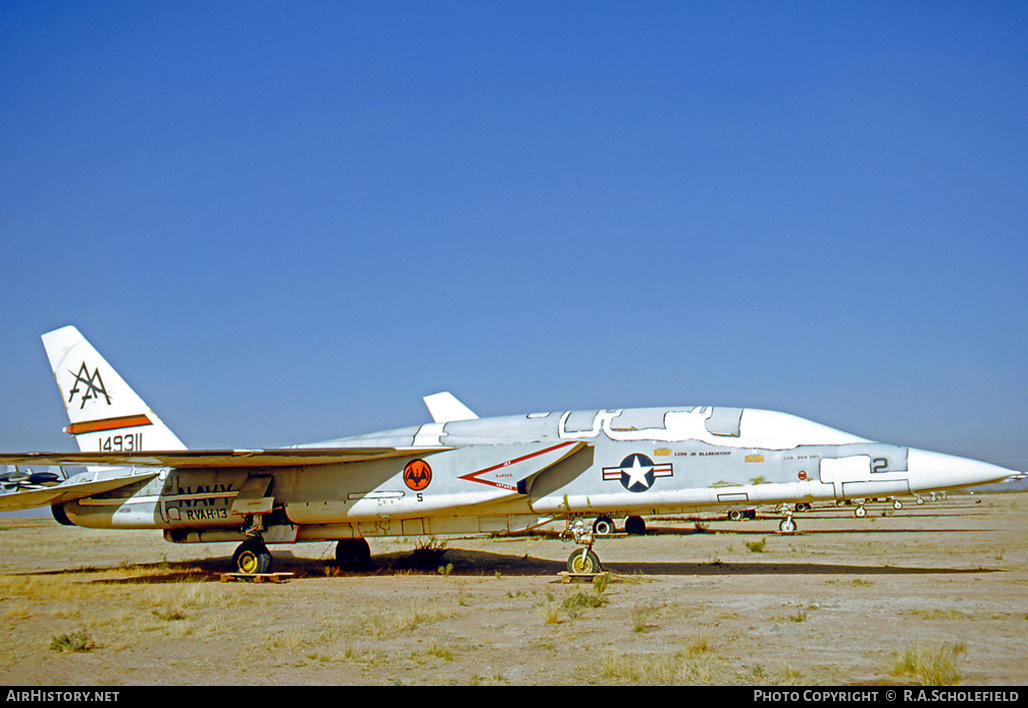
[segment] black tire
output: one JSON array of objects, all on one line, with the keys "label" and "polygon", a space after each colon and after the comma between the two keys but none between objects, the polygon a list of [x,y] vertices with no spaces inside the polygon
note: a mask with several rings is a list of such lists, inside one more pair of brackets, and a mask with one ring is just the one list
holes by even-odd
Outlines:
[{"label": "black tire", "polygon": [[642,535],[646,533],[646,527],[645,520],[639,516],[630,516],[626,519],[624,528],[626,533],[634,535]]},{"label": "black tire", "polygon": [[272,560],[270,552],[262,541],[252,539],[243,542],[236,550],[233,555],[233,564],[239,573],[250,575],[266,574],[270,571]]},{"label": "black tire", "polygon": [[596,535],[605,536],[614,533],[616,529],[613,520],[606,516],[600,516],[593,522],[593,531]]},{"label": "black tire", "polygon": [[335,554],[338,567],[342,569],[354,569],[366,566],[370,561],[370,548],[368,542],[363,538],[348,538],[344,539],[340,539],[337,543]]},{"label": "black tire", "polygon": [[596,574],[601,572],[601,568],[599,560],[595,553],[590,549],[577,549],[569,556],[567,564],[568,572],[576,574]]}]

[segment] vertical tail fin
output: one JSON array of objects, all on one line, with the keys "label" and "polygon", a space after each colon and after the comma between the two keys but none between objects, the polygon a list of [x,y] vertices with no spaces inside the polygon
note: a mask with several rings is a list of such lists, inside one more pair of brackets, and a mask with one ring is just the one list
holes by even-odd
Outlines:
[{"label": "vertical tail fin", "polygon": [[81,451],[87,452],[108,451],[149,451],[184,450],[185,446],[78,331],[74,326],[68,326],[43,334],[42,339],[71,423],[64,430],[75,437]]}]

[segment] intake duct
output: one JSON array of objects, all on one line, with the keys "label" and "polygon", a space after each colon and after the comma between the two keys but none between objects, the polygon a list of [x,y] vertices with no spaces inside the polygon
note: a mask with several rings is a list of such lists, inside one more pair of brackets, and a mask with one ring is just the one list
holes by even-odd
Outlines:
[{"label": "intake duct", "polygon": [[54,518],[59,524],[67,526],[76,526],[68,517],[64,510],[64,504],[56,504],[51,506],[52,513]]}]

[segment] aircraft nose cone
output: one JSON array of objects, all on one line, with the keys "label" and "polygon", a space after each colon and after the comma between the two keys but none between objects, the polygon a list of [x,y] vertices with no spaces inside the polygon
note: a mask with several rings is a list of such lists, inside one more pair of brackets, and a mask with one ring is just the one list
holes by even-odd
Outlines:
[{"label": "aircraft nose cone", "polygon": [[909,448],[908,457],[908,469],[910,473],[910,483],[912,490],[929,490],[973,486],[996,483],[1019,473],[992,464],[957,456]]}]

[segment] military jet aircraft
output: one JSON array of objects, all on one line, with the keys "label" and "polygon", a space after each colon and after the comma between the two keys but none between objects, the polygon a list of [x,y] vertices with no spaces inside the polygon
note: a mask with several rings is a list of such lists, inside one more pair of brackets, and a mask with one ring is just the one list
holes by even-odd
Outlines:
[{"label": "military jet aircraft", "polygon": [[[652,515],[917,493],[978,485],[1005,479],[1018,473],[979,461],[869,440],[784,413],[728,407],[683,407],[548,412],[481,419],[448,392],[424,397],[433,423],[274,450],[189,450],[73,326],[43,334],[43,342],[70,419],[65,431],[75,437],[81,452],[1,454],[0,465],[84,465],[87,470],[56,484],[0,495],[0,512],[49,505],[59,523],[102,529],[162,529],[166,540],[174,543],[237,542],[233,563],[240,573],[268,574],[272,561],[267,545],[335,540],[337,562],[348,567],[369,560],[368,537],[511,533],[564,521],[580,545],[568,558],[571,573],[600,572],[592,531],[581,519]],[[786,514],[781,531],[796,530],[791,514]]]}]

